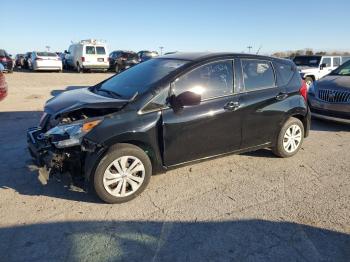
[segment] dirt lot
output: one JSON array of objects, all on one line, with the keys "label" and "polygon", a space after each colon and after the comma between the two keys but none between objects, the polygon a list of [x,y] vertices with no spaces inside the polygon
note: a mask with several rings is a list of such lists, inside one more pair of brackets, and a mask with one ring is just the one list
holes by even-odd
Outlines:
[{"label": "dirt lot", "polygon": [[10,93],[0,106],[0,261],[117,261],[121,260],[140,261],[262,261],[350,261],[350,126],[318,121],[313,121],[311,133],[300,152],[294,158],[282,159],[274,157],[269,150],[261,150],[253,153],[229,156],[181,168],[153,177],[147,190],[134,201],[121,205],[105,205],[95,197],[70,187],[56,180],[51,180],[48,185],[42,186],[37,178],[37,169],[32,163],[26,148],[26,129],[37,124],[45,101],[63,91],[95,84],[111,75],[100,73],[85,74],[69,73],[38,73],[16,72],[6,75]]}]

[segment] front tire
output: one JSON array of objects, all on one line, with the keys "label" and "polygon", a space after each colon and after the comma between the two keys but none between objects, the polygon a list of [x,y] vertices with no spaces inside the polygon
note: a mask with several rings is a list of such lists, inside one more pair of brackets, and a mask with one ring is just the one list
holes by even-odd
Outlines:
[{"label": "front tire", "polygon": [[293,117],[286,121],[286,122],[281,129],[277,139],[275,147],[272,150],[275,155],[284,158],[290,157],[296,154],[300,149],[303,142],[304,136],[304,128],[303,123],[298,119]]},{"label": "front tire", "polygon": [[148,185],[152,172],[152,165],[150,160],[146,153],[140,148],[134,145],[128,144],[118,144],[111,147],[106,154],[100,161],[93,176],[93,182],[95,191],[99,198],[105,202],[112,204],[128,202],[138,196]]}]

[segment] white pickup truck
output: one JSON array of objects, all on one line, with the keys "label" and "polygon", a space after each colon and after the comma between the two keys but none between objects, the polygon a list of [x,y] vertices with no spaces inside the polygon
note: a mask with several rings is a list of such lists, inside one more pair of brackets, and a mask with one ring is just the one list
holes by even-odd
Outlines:
[{"label": "white pickup truck", "polygon": [[296,56],[293,60],[297,66],[303,79],[304,79],[308,87],[314,82],[327,75],[332,71],[349,59],[349,57],[335,56],[328,56],[314,55],[312,56]]}]

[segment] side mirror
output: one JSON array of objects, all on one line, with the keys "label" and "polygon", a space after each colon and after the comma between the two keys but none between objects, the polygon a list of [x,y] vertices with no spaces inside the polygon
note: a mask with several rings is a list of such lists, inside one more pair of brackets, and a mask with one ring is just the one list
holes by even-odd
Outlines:
[{"label": "side mirror", "polygon": [[326,63],[322,63],[320,66],[321,71],[322,69],[327,67],[327,64]]},{"label": "side mirror", "polygon": [[69,54],[69,53],[66,49],[64,52],[65,54]]},{"label": "side mirror", "polygon": [[186,91],[177,96],[173,95],[169,97],[168,101],[175,113],[176,113],[182,110],[184,106],[190,106],[199,105],[201,100],[201,96],[200,95],[193,92],[187,91]]},{"label": "side mirror", "polygon": [[186,91],[178,95],[176,98],[182,106],[190,106],[199,105],[201,101],[201,95],[198,94],[190,91]]}]

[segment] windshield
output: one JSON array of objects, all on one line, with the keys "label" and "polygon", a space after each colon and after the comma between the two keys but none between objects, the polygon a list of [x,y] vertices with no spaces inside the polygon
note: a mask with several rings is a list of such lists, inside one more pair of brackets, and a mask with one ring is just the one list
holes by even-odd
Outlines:
[{"label": "windshield", "polygon": [[321,58],[321,56],[298,56],[293,59],[294,63],[298,66],[302,66],[317,67],[319,66]]},{"label": "windshield", "polygon": [[339,67],[330,74],[332,75],[339,75],[350,76],[350,61],[347,62]]},{"label": "windshield", "polygon": [[103,90],[115,93],[119,96],[124,99],[129,99],[134,96],[136,92],[140,94],[145,93],[149,89],[151,85],[163,78],[173,71],[189,62],[184,60],[164,59],[154,59],[140,64],[118,74],[97,86],[98,90]]}]

